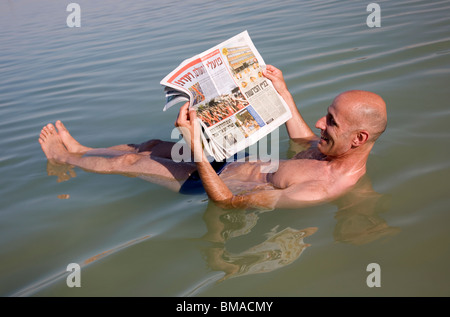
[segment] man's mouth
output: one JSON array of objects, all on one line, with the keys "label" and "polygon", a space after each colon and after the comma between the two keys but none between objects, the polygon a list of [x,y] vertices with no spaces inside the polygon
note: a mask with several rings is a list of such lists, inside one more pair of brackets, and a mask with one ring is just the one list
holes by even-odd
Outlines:
[{"label": "man's mouth", "polygon": [[328,142],[329,140],[329,138],[328,138],[323,135],[321,135],[321,140],[325,140],[323,141]]}]

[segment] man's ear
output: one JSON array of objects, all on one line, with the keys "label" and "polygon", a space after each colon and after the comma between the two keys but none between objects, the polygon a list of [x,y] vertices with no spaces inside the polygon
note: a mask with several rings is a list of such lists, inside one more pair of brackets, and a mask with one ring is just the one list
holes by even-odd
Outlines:
[{"label": "man's ear", "polygon": [[357,131],[352,141],[352,146],[354,147],[358,147],[366,143],[369,138],[369,132],[365,130],[360,130],[362,131]]}]

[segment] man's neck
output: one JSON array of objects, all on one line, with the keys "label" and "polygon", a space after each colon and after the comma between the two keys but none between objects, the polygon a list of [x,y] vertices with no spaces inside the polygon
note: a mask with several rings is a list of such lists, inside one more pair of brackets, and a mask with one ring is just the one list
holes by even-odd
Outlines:
[{"label": "man's neck", "polygon": [[346,175],[350,176],[357,175],[361,176],[365,174],[366,170],[366,165],[370,151],[370,148],[355,148],[357,149],[352,149],[342,155],[336,157],[332,157],[328,156],[327,159],[330,163],[330,166],[334,169]]}]

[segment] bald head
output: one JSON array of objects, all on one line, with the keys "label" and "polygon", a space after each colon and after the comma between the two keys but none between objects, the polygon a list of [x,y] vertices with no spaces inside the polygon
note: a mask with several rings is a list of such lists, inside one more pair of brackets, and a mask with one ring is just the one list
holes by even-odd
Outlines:
[{"label": "bald head", "polygon": [[356,130],[367,130],[370,135],[368,140],[373,142],[386,130],[387,120],[386,105],[383,99],[378,95],[371,92],[359,90],[351,90],[340,94],[335,98],[334,103],[339,106],[347,119],[348,123]]}]

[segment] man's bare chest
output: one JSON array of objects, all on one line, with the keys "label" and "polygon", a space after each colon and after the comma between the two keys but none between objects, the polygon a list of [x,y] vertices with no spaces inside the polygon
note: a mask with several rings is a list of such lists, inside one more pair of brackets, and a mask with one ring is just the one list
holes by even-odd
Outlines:
[{"label": "man's bare chest", "polygon": [[319,151],[316,147],[312,147],[308,149],[298,153],[292,158],[295,159],[304,159],[317,160],[321,161],[325,160],[326,156]]},{"label": "man's bare chest", "polygon": [[298,184],[313,181],[320,181],[327,180],[329,173],[328,163],[329,162],[315,159],[297,159],[299,158],[286,161],[280,163],[278,170],[271,176],[271,181],[274,186],[280,188],[285,188],[294,184]]}]

